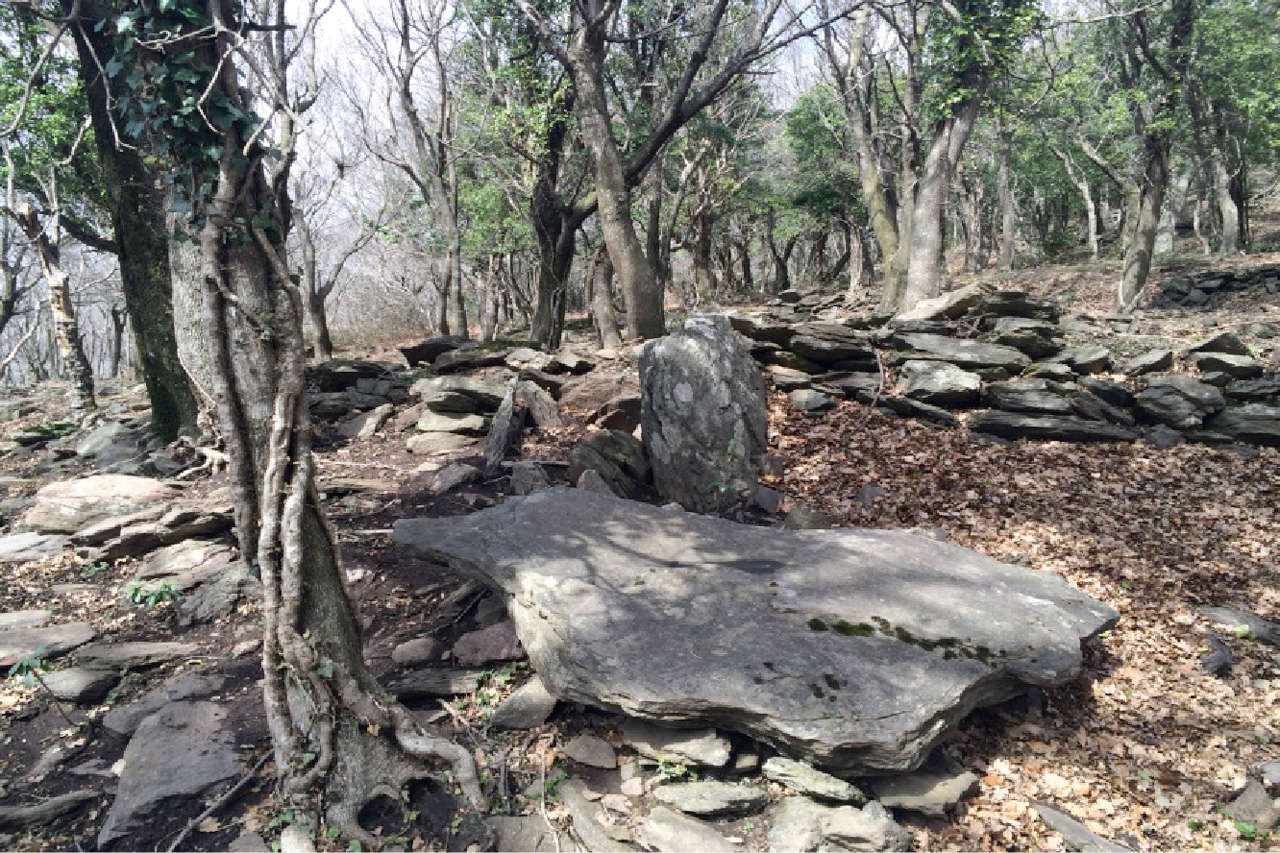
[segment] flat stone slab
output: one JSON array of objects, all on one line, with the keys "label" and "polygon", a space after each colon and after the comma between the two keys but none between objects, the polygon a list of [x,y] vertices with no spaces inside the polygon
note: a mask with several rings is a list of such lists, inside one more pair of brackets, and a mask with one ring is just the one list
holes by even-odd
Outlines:
[{"label": "flat stone slab", "polygon": [[1081,642],[1116,623],[1117,613],[1052,574],[1005,564],[960,547],[902,531],[849,529],[782,531],[556,487],[470,515],[399,521],[394,528],[394,541],[505,591],[520,642],[548,689],[560,697],[675,726],[716,725],[743,732],[821,767],[843,771],[907,770],[917,768],[944,733],[973,709],[1009,699],[1027,682],[1049,687],[1073,679],[1082,669]]},{"label": "flat stone slab", "polygon": [[200,654],[200,646],[191,643],[158,641],[149,642],[98,643],[79,649],[76,656],[80,662],[101,666],[110,666],[124,668],[135,668],[152,666],[179,658],[196,656]]},{"label": "flat stone slab", "polygon": [[38,653],[41,658],[53,658],[91,641],[96,633],[88,622],[76,622],[35,627],[23,627],[0,629],[0,666],[8,667],[25,657]]},{"label": "flat stone slab", "polygon": [[101,474],[79,479],[52,483],[38,490],[33,505],[23,518],[23,523],[28,527],[39,532],[56,533],[73,533],[89,525],[107,518],[137,512],[145,508],[174,500],[180,493],[177,489],[152,478],[117,474]]},{"label": "flat stone slab", "polygon": [[51,611],[40,609],[13,611],[0,613],[0,630],[14,628],[31,628],[43,626],[48,623],[51,617]]},{"label": "flat stone slab", "polygon": [[98,702],[120,681],[121,675],[119,671],[107,668],[89,667],[72,667],[43,675],[44,683],[57,699],[86,705]]},{"label": "flat stone slab", "polygon": [[33,531],[28,531],[0,537],[0,563],[19,563],[33,561],[51,555],[59,553],[67,547],[68,536],[56,534],[45,534]]},{"label": "flat stone slab", "polygon": [[669,784],[658,787],[654,792],[655,799],[671,807],[687,814],[708,818],[750,813],[761,809],[770,802],[769,794],[762,788],[750,785],[742,785],[716,780],[702,780],[690,782]]},{"label": "flat stone slab", "polygon": [[804,763],[781,757],[773,757],[764,762],[762,769],[765,776],[799,793],[823,800],[847,803],[860,806],[866,802],[866,797],[860,789],[848,782],[814,768]]},{"label": "flat stone slab", "polygon": [[209,697],[221,690],[226,682],[225,676],[217,673],[186,672],[176,675],[131,703],[112,709],[101,720],[107,729],[123,735],[132,735],[146,718],[172,703],[177,701]]},{"label": "flat stone slab", "polygon": [[130,741],[123,757],[124,765],[116,796],[97,839],[99,849],[137,829],[141,822],[171,799],[195,797],[219,782],[239,776],[243,768],[237,754],[235,733],[223,726],[228,712],[210,702],[179,702],[167,706],[144,720]]}]

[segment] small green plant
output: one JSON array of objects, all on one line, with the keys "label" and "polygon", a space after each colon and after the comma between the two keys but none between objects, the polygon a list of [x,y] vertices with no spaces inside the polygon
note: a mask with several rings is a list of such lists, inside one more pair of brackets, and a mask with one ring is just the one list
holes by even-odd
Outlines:
[{"label": "small green plant", "polygon": [[742,825],[743,830],[747,832],[751,832],[756,828],[754,822],[750,820],[745,820]]},{"label": "small green plant", "polygon": [[1234,636],[1240,639],[1247,639],[1252,638],[1253,635],[1250,626],[1246,624],[1241,624],[1234,627]]},{"label": "small green plant", "polygon": [[44,669],[45,664],[41,656],[46,648],[42,647],[18,660],[8,669],[8,675],[11,679],[20,680],[27,688],[35,685]]},{"label": "small green plant", "polygon": [[1255,824],[1239,820],[1235,820],[1234,825],[1237,831],[1244,840],[1251,841],[1257,840],[1258,832]]},{"label": "small green plant", "polygon": [[149,609],[160,603],[172,603],[182,596],[182,591],[166,581],[155,583],[147,583],[136,578],[125,584],[123,591],[125,596],[130,602],[143,605]]},{"label": "small green plant", "polygon": [[1204,822],[1198,819],[1192,819],[1187,822],[1187,827],[1192,831],[1200,831],[1205,826]]},{"label": "small green plant", "polygon": [[42,646],[16,661],[8,670],[8,676],[12,679],[20,680],[25,686],[30,687],[38,684],[42,691],[47,694],[52,703],[64,720],[73,728],[79,728],[81,724],[74,722],[67,713],[58,699],[47,685],[42,676],[45,667],[45,663],[42,656],[48,647]]},{"label": "small green plant", "polygon": [[104,561],[95,561],[95,562],[83,564],[80,568],[79,573],[79,577],[83,580],[88,580],[99,574],[108,570],[111,568],[110,564]]},{"label": "small green plant", "polygon": [[670,781],[683,778],[691,775],[689,768],[684,764],[663,759],[659,759],[657,771],[658,778],[663,781]]}]

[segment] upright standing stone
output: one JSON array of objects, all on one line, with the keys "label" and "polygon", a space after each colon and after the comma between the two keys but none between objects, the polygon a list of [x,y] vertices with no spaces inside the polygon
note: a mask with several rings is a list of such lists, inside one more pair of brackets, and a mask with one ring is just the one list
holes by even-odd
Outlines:
[{"label": "upright standing stone", "polygon": [[643,440],[652,466],[655,485],[662,496],[696,512],[720,512],[751,493],[756,483],[755,459],[766,450],[767,436],[765,385],[745,343],[722,314],[688,319],[681,331],[646,344],[640,359]]}]

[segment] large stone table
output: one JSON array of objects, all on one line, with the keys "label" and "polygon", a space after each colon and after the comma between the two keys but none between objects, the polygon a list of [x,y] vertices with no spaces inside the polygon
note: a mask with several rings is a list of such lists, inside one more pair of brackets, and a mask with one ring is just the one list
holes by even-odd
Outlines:
[{"label": "large stone table", "polygon": [[1118,614],[1052,574],[999,562],[961,547],[902,531],[850,529],[787,531],[755,526],[559,487],[459,517],[402,520],[395,525],[394,541],[505,592],[519,637],[547,688],[558,697],[672,725],[716,725],[746,733],[789,754],[846,774],[915,769],[946,730],[974,709],[1011,698],[1026,684],[1057,685],[1075,677],[1082,667],[1081,642],[1113,625]]}]

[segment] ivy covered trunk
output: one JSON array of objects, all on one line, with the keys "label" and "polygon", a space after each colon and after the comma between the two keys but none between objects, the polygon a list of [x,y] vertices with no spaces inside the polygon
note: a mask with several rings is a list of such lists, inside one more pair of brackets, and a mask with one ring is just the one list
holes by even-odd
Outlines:
[{"label": "ivy covered trunk", "polygon": [[[473,764],[466,751],[446,740],[427,735],[412,716],[378,685],[364,663],[358,622],[341,574],[335,538],[319,501],[312,450],[312,431],[304,385],[303,299],[286,266],[283,239],[288,227],[287,159],[274,161],[273,181],[267,178],[267,153],[236,69],[238,21],[233,0],[176,0],[166,12],[141,10],[108,22],[127,62],[141,75],[137,108],[172,160],[177,193],[191,204],[191,228],[197,239],[210,390],[228,455],[237,534],[243,557],[255,566],[262,580],[264,698],[282,794],[289,806],[311,817],[314,832],[322,815],[337,830],[368,846],[377,842],[356,820],[360,808],[377,793],[429,774],[419,759],[446,759],[472,804],[483,803]],[[205,100],[200,110],[191,105],[202,91]]]},{"label": "ivy covered trunk", "polygon": [[[121,282],[139,364],[151,406],[152,429],[164,441],[196,431],[199,405],[179,357],[171,300],[172,286],[169,262],[165,196],[155,188],[157,177],[146,165],[137,147],[117,145],[104,78],[98,68],[114,61],[114,43],[105,32],[87,27],[72,27],[79,59],[80,76],[87,94],[97,150],[104,173],[103,185],[109,201]],[[86,19],[99,20],[122,11],[123,4],[85,0],[62,0],[68,15],[78,5]]]}]

